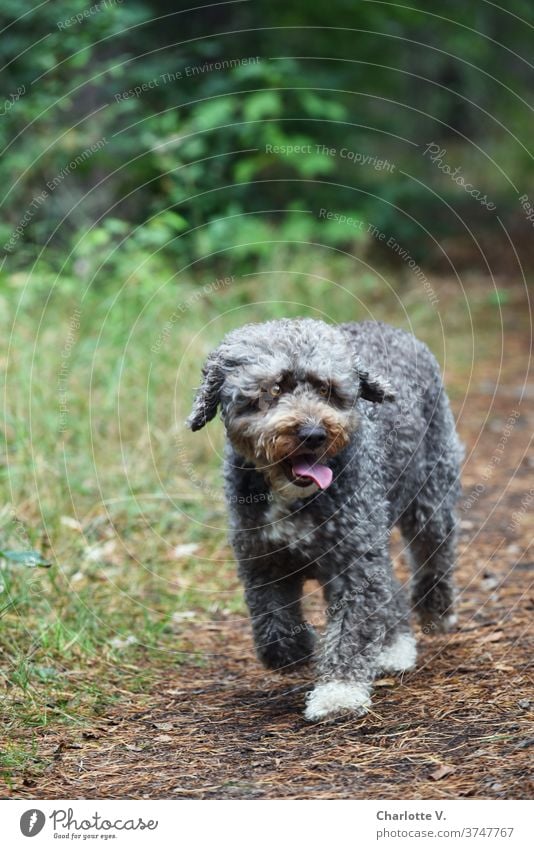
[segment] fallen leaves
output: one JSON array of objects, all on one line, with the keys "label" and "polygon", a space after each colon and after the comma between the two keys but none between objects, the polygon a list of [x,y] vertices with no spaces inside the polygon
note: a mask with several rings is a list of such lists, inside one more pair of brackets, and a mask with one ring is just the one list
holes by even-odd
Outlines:
[{"label": "fallen leaves", "polygon": [[455,772],[455,767],[445,764],[440,764],[438,768],[434,772],[430,773],[429,777],[434,781],[438,781]]},{"label": "fallen leaves", "polygon": [[170,555],[172,559],[179,559],[188,557],[197,552],[200,546],[196,543],[185,543],[177,545],[173,548]]},{"label": "fallen leaves", "polygon": [[68,516],[60,516],[60,523],[61,525],[77,532],[82,533],[82,526],[78,519]]},{"label": "fallen leaves", "polygon": [[496,631],[486,635],[480,639],[480,643],[492,643],[501,641],[505,635],[503,631]]}]

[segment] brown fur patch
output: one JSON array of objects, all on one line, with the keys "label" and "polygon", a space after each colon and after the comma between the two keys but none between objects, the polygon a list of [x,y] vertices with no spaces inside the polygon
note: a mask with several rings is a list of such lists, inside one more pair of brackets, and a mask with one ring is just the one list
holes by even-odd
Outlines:
[{"label": "brown fur patch", "polygon": [[299,429],[306,424],[315,423],[322,425],[327,433],[326,446],[322,453],[327,456],[332,456],[339,452],[349,441],[352,422],[348,416],[336,413],[325,404],[307,405],[305,410],[285,410],[284,412],[262,417],[263,421],[256,431],[257,437],[257,448],[265,456],[269,463],[279,463],[303,448],[302,443],[298,436]]}]

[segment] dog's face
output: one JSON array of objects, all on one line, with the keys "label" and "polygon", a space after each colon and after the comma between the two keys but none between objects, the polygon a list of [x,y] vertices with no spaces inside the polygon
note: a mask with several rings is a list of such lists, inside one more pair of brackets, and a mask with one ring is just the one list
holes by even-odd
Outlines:
[{"label": "dog's face", "polygon": [[390,396],[386,385],[362,370],[348,338],[338,329],[319,321],[300,319],[275,321],[257,325],[248,325],[229,334],[208,358],[203,370],[204,380],[198,391],[188,425],[196,431],[213,417],[220,405],[228,437],[237,452],[267,477],[273,489],[283,497],[290,499],[307,496],[318,489],[326,489],[333,481],[329,461],[347,445],[357,425],[356,402],[361,397],[376,402]]}]

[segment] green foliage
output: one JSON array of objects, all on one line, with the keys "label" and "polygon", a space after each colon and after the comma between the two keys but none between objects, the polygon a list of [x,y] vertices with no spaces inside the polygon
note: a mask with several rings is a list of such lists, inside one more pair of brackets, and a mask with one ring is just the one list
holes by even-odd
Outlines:
[{"label": "green foliage", "polygon": [[27,551],[15,550],[0,550],[0,557],[11,563],[15,563],[21,565],[31,567],[40,567],[49,568],[52,564],[42,556],[39,552],[32,550]]},{"label": "green foliage", "polygon": [[[21,11],[20,0],[4,0],[0,14],[4,34],[0,46],[6,96],[0,122],[0,176],[3,188],[0,240],[11,271],[29,266],[45,244],[50,266],[63,272],[64,285],[77,280],[80,263],[101,280],[97,257],[106,254],[101,271],[131,267],[142,251],[163,252],[185,266],[208,254],[218,268],[237,262],[250,269],[267,254],[271,240],[312,240],[358,251],[363,240],[354,230],[318,219],[322,207],[375,224],[402,241],[412,255],[431,259],[433,248],[417,221],[433,221],[437,241],[452,227],[433,188],[471,221],[479,219],[477,206],[423,156],[424,146],[433,141],[442,145],[462,168],[509,213],[512,183],[532,172],[526,106],[533,80],[524,58],[529,55],[528,2],[515,0],[513,15],[488,3],[475,8],[458,0],[405,7],[338,0],[326,6],[280,1],[209,6],[195,12],[189,5],[158,0],[107,1],[100,9],[84,0],[56,0]],[[496,227],[495,220],[486,215],[482,228]],[[392,168],[375,165],[386,159]]]}]

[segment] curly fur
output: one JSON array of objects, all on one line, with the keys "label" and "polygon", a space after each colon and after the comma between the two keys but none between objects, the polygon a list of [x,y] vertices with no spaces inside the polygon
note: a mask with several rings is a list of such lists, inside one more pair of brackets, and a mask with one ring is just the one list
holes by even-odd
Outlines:
[{"label": "curly fur", "polygon": [[[296,319],[249,325],[229,333],[208,359],[188,425],[195,431],[215,416],[218,405],[228,434],[224,471],[230,518],[230,535],[250,612],[258,658],[268,667],[287,671],[315,657],[318,682],[307,702],[305,715],[310,721],[347,710],[360,713],[367,709],[373,680],[380,671],[402,671],[414,666],[416,653],[407,601],[394,576],[388,547],[391,527],[398,523],[410,552],[413,567],[412,602],[423,624],[445,631],[454,621],[455,505],[458,497],[461,451],[437,362],[426,346],[412,335],[377,321],[332,326],[316,320]],[[311,480],[295,481],[286,465],[302,448],[300,433],[303,425],[321,426],[326,437],[314,456],[333,471],[333,482],[322,490]],[[303,580],[316,578],[323,588],[327,606],[327,629],[318,646],[313,629],[303,621],[300,602]]]}]

